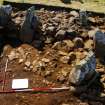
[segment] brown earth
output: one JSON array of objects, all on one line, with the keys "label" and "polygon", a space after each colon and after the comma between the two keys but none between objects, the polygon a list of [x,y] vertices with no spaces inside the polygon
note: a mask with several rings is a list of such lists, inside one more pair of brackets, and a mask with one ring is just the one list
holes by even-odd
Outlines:
[{"label": "brown earth", "polygon": [[[8,69],[7,68],[6,79],[4,89],[11,89],[11,80],[15,78],[28,78],[29,80],[29,87],[51,87],[70,86],[68,76],[70,72],[73,67],[76,60],[80,61],[82,59],[87,55],[84,54],[88,53],[89,48],[92,48],[94,51],[93,44],[94,28],[98,27],[103,31],[105,31],[105,24],[104,17],[100,16],[90,16],[89,24],[88,28],[87,26],[81,26],[80,21],[74,17],[74,16],[67,12],[63,11],[50,11],[42,9],[41,10],[37,10],[36,13],[39,17],[40,23],[40,25],[37,31],[35,31],[35,37],[33,41],[30,45],[26,44],[24,44],[18,41],[17,37],[18,35],[17,27],[20,28],[21,24],[24,19],[25,13],[25,11],[21,11],[15,10],[12,14],[12,21],[15,22],[15,27],[11,23],[7,26],[7,30],[2,32],[1,30],[1,35],[6,35],[10,37],[4,37],[6,38],[4,42],[3,52],[1,54],[0,62],[1,78],[1,82],[0,86],[2,91],[2,86],[3,72],[4,70],[7,57],[9,58]],[[100,76],[99,80],[90,87],[87,91],[80,94],[74,94],[69,91],[65,91],[52,93],[22,93],[4,94],[0,94],[0,105],[105,105],[105,101],[104,94],[105,96],[105,91],[102,87],[105,83],[105,73],[104,66],[97,61],[97,69],[100,74]],[[89,35],[89,31],[93,30],[93,34],[91,31]],[[78,44],[76,40],[80,40]],[[15,43],[15,42],[19,42],[19,43]],[[101,82],[98,81],[101,80]],[[12,31],[9,30],[11,29]]]}]

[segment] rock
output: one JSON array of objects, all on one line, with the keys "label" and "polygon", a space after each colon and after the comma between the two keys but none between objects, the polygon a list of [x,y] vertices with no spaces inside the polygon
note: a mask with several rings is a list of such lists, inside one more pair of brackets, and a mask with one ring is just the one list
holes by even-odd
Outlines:
[{"label": "rock", "polygon": [[31,63],[30,61],[27,61],[24,63],[26,67],[30,67]]},{"label": "rock", "polygon": [[60,58],[60,61],[63,63],[67,64],[69,61],[70,57],[68,56],[64,56]]},{"label": "rock", "polygon": [[24,62],[24,59],[19,59],[19,64],[20,64]]},{"label": "rock", "polygon": [[60,105],[69,105],[71,104],[67,104],[63,103]]},{"label": "rock", "polygon": [[74,46],[74,43],[70,40],[65,40],[62,42],[66,43],[67,46],[71,48],[75,47]]},{"label": "rock", "polygon": [[58,54],[62,56],[67,56],[69,54],[67,53],[62,51],[58,51]]},{"label": "rock", "polygon": [[38,27],[38,21],[39,23],[38,17],[34,15],[34,9],[35,11],[34,7],[32,7],[28,9],[27,12],[24,23],[23,24],[20,31],[20,38],[23,43],[31,43],[33,39],[35,33],[34,33],[36,28]]},{"label": "rock", "polygon": [[52,72],[50,71],[46,71],[44,75],[45,77],[50,76]]},{"label": "rock", "polygon": [[88,18],[87,14],[85,10],[80,10],[79,14],[80,12],[80,21],[82,25],[83,26],[87,26],[89,24],[87,22]]},{"label": "rock", "polygon": [[88,20],[93,23],[97,23],[96,22],[95,18],[91,17],[89,17]]},{"label": "rock", "polygon": [[94,45],[93,39],[92,41],[91,39],[85,42],[85,47],[83,48],[89,49],[93,49]]},{"label": "rock", "polygon": [[73,40],[74,44],[74,47],[77,48],[83,48],[84,46],[84,42],[82,38],[77,37]]},{"label": "rock", "polygon": [[42,61],[46,63],[50,62],[50,60],[46,58],[42,58]]},{"label": "rock", "polygon": [[0,9],[0,26],[5,27],[8,23],[10,19],[10,16],[12,12],[12,6],[10,5],[4,5],[6,6],[1,6]]},{"label": "rock", "polygon": [[40,50],[44,47],[44,42],[40,40],[35,40],[32,42],[32,46]]},{"label": "rock", "polygon": [[19,57],[19,54],[15,51],[17,50],[12,50],[8,56],[8,57],[10,61],[16,59],[20,58]]},{"label": "rock", "polygon": [[51,37],[47,37],[45,41],[46,44],[51,44],[52,43],[54,39]]},{"label": "rock", "polygon": [[88,35],[90,39],[91,37],[93,39],[95,36],[96,30],[92,30],[88,31]]},{"label": "rock", "polygon": [[76,31],[72,30],[73,29],[69,29],[66,31],[66,35],[69,39],[73,40],[77,35]]},{"label": "rock", "polygon": [[[4,55],[8,55],[12,50],[12,46],[8,45],[5,45],[3,49],[2,55],[3,54]],[[1,41],[1,43],[2,43],[2,42]]]},{"label": "rock", "polygon": [[55,27],[53,26],[51,26],[46,29],[47,30],[49,34],[53,34],[51,33],[55,31]]},{"label": "rock", "polygon": [[69,58],[69,62],[70,64],[73,60],[74,62],[76,58],[76,54],[73,52],[71,52],[68,54]]},{"label": "rock", "polygon": [[64,82],[65,81],[65,77],[62,75],[60,76],[58,76],[57,79],[59,82]]},{"label": "rock", "polygon": [[105,61],[105,34],[100,31],[97,31],[95,35],[95,51],[97,52],[95,52],[98,57],[102,59],[103,59],[104,63]]},{"label": "rock", "polygon": [[25,60],[26,59],[26,55],[24,49],[22,47],[18,47],[17,50],[17,51],[19,54],[22,60],[23,58]]},{"label": "rock", "polygon": [[79,17],[79,13],[75,11],[71,11],[70,14],[71,15],[75,17],[75,18]]},{"label": "rock", "polygon": [[57,40],[63,40],[65,37],[66,33],[67,32],[63,30],[59,30],[56,34],[55,36]]},{"label": "rock", "polygon": [[76,85],[80,85],[84,82],[82,81],[89,80],[90,80],[95,73],[98,73],[95,71],[96,67],[96,59],[94,54],[91,50],[88,55],[87,55],[85,59],[81,60],[79,64],[75,65],[75,66],[71,71],[69,77],[69,81],[74,84]]},{"label": "rock", "polygon": [[70,0],[60,0],[64,3],[70,3],[72,1]]}]

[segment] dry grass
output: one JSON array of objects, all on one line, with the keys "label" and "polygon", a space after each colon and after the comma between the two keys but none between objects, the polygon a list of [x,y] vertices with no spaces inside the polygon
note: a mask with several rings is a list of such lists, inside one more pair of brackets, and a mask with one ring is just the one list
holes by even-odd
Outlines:
[{"label": "dry grass", "polygon": [[[65,4],[60,1],[61,0],[6,0],[9,1],[13,2],[14,1],[14,2],[29,3],[35,3],[48,5],[66,7],[77,9],[85,8],[85,9],[89,11],[100,12],[105,13],[105,0],[84,0],[82,1],[86,3],[82,4],[79,2],[75,2],[75,1],[71,3],[73,4]],[[3,0],[0,0],[1,4]]]}]

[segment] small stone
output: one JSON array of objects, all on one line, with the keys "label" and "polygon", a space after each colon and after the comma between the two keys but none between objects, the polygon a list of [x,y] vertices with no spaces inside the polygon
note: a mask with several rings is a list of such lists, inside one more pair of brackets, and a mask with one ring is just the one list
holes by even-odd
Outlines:
[{"label": "small stone", "polygon": [[46,63],[50,62],[50,60],[46,58],[43,58],[42,61]]},{"label": "small stone", "polygon": [[63,104],[60,105],[69,105],[71,104],[67,104],[63,103]]},{"label": "small stone", "polygon": [[75,11],[71,11],[70,14],[71,15],[77,18],[78,16],[79,18],[79,13]]},{"label": "small stone", "polygon": [[87,26],[89,24],[87,23],[88,17],[86,11],[87,10],[80,10],[80,21],[82,25],[83,26]]},{"label": "small stone", "polygon": [[67,71],[63,70],[62,69],[61,74],[66,77],[68,73]]},{"label": "small stone", "polygon": [[30,61],[26,61],[25,64],[26,67],[28,67],[32,64],[31,63]]},{"label": "small stone", "polygon": [[74,52],[70,52],[68,55],[70,59],[69,58],[69,63],[70,63],[76,59],[76,54]]},{"label": "small stone", "polygon": [[67,44],[68,47],[73,48],[74,47],[74,43],[70,40],[64,40],[63,42]]},{"label": "small stone", "polygon": [[64,82],[65,80],[65,76],[61,75],[57,77],[57,80],[60,82]]},{"label": "small stone", "polygon": [[63,40],[65,37],[66,33],[67,32],[63,30],[59,30],[56,34],[55,36],[57,40]]},{"label": "small stone", "polygon": [[51,71],[46,71],[44,75],[45,76],[50,76],[51,75]]},{"label": "small stone", "polygon": [[96,21],[95,18],[91,17],[89,17],[88,20],[93,23],[97,22]]},{"label": "small stone", "polygon": [[55,29],[55,27],[53,26],[51,26],[47,28],[47,31],[53,32]]},{"label": "small stone", "polygon": [[68,56],[64,56],[60,58],[60,61],[65,64],[67,64],[69,61],[70,57]]},{"label": "small stone", "polygon": [[93,49],[94,45],[94,44],[93,40],[89,40],[85,42],[85,48],[88,49]]},{"label": "small stone", "polygon": [[20,64],[24,62],[24,59],[19,59],[19,64]]},{"label": "small stone", "polygon": [[10,61],[15,59],[19,58],[19,57],[18,53],[14,50],[12,50],[8,56],[8,57]]},{"label": "small stone", "polygon": [[35,40],[32,42],[32,46],[40,50],[41,49],[42,49],[44,45],[43,41],[39,40]]},{"label": "small stone", "polygon": [[92,30],[88,31],[88,34],[89,38],[94,38],[95,36],[96,31],[95,30]]},{"label": "small stone", "polygon": [[84,46],[84,42],[82,38],[77,37],[77,39],[76,37],[73,41],[74,43],[74,47],[77,48],[83,48]]},{"label": "small stone", "polygon": [[62,56],[67,56],[68,54],[68,53],[61,51],[59,51],[58,54]]}]

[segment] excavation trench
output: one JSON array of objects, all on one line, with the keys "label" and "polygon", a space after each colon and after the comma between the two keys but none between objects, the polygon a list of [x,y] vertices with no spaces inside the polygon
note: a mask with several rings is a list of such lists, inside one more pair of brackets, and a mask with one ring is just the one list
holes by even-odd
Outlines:
[{"label": "excavation trench", "polygon": [[[93,39],[96,26],[97,27],[99,27],[101,31],[105,32],[105,28],[104,15],[101,15],[97,14],[93,15],[93,14],[89,16],[89,22],[88,20],[89,25],[88,27],[82,26],[80,22],[77,18],[74,17],[78,15],[78,11],[77,13],[72,15],[71,10],[67,11],[61,10],[53,10],[48,8],[46,9],[43,8],[35,10],[35,14],[37,15],[40,22],[38,28],[37,26],[37,30],[34,30],[34,36],[30,42],[31,43],[22,42],[20,37],[21,37],[20,31],[21,27],[26,15],[26,10],[22,10],[18,8],[15,7],[11,15],[11,19],[4,29],[0,29],[1,41],[1,46],[0,46],[2,50],[1,53],[0,66],[1,80],[4,78],[2,74],[5,67],[5,65],[7,57],[8,57],[9,61],[7,70],[6,75],[5,89],[10,89],[11,87],[11,83],[12,79],[17,78],[28,78],[29,80],[29,84],[30,88],[33,87],[53,87],[70,86],[69,80],[69,76],[70,72],[74,66],[76,61],[78,64],[81,60],[85,59],[90,49],[94,50],[95,52]],[[32,94],[26,93],[12,94],[8,94],[0,95],[0,101],[5,105],[13,105],[17,104],[22,105],[63,105],[67,104],[68,105],[77,105],[81,104],[86,105],[104,105],[105,103],[104,92],[105,92],[104,88],[105,84],[105,75],[104,66],[97,60],[97,64],[96,71],[97,69],[100,75],[90,87],[86,91],[82,93],[77,95],[73,94],[69,91],[65,91],[56,93],[51,93],[41,94],[43,93],[35,94],[37,93]],[[2,91],[2,81],[1,81],[0,88]],[[7,99],[7,101],[4,100]],[[85,84],[88,82],[84,83]]]}]

